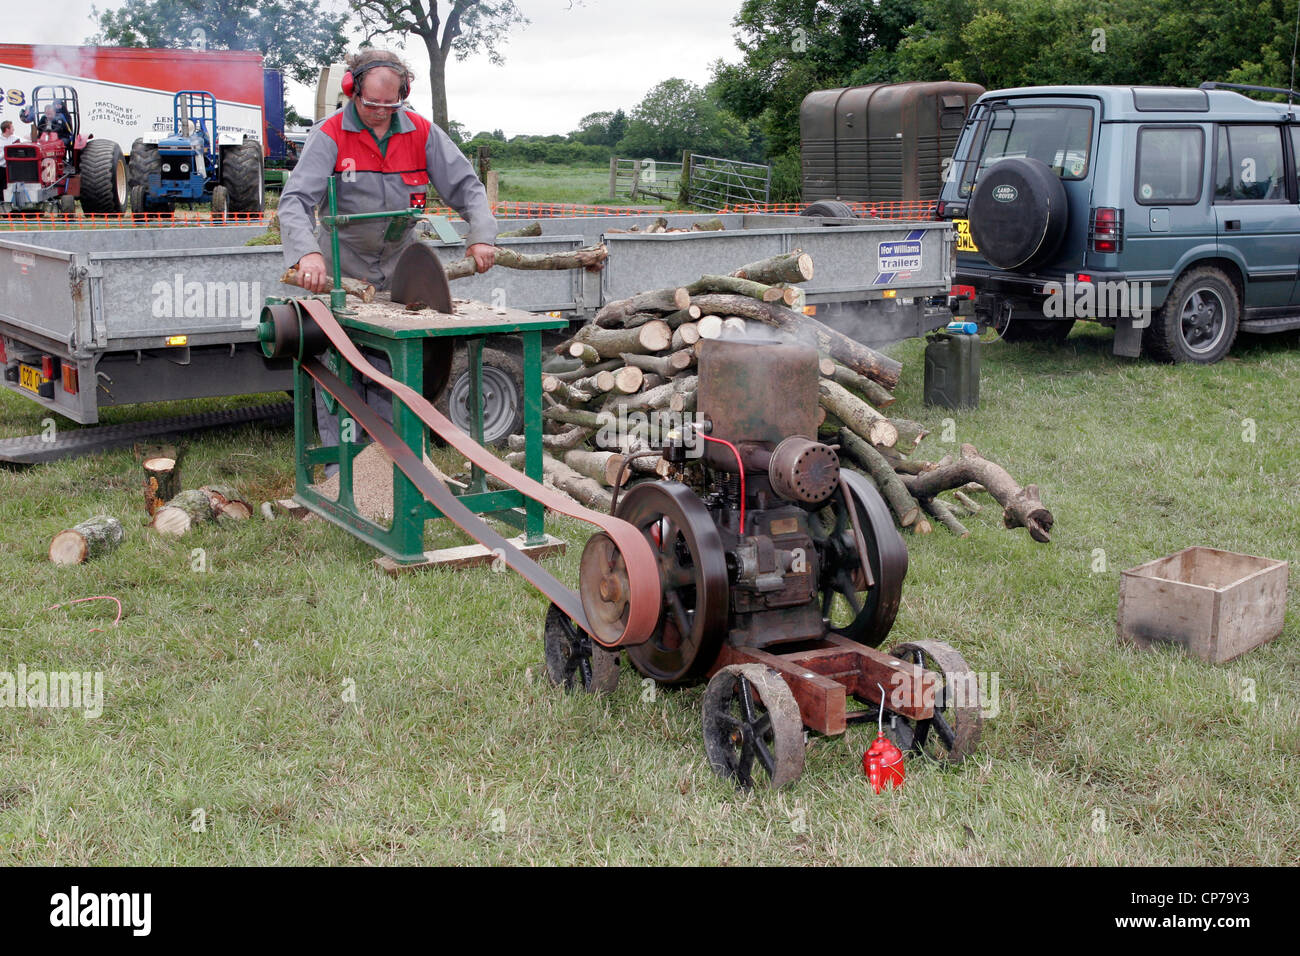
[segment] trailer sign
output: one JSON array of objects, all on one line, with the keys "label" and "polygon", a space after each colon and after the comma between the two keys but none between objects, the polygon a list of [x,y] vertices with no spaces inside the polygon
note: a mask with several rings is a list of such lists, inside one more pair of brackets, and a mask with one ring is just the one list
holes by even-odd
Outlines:
[{"label": "trailer sign", "polygon": [[909,272],[920,268],[922,263],[922,244],[920,240],[905,240],[878,243],[878,272],[883,273]]}]

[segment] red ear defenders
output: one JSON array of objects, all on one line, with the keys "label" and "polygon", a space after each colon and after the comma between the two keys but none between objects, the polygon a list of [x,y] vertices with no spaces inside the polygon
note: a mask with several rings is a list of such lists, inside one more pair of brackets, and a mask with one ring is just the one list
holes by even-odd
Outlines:
[{"label": "red ear defenders", "polygon": [[408,98],[410,90],[410,76],[399,62],[381,59],[368,62],[358,69],[355,73],[349,69],[343,76],[341,82],[342,93],[349,98],[360,91],[362,79],[367,72],[376,67],[387,67],[396,71],[402,76],[401,86],[399,92],[400,98],[404,101]]}]

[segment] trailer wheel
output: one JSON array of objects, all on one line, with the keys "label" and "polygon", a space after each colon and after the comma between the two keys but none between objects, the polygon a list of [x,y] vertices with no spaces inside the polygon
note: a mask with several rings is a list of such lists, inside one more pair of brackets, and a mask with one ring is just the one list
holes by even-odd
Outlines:
[{"label": "trailer wheel", "polygon": [[853,210],[848,204],[841,201],[824,201],[815,202],[804,208],[800,215],[807,217],[821,217],[850,219],[857,218]]},{"label": "trailer wheel", "polygon": [[[482,367],[484,434],[484,445],[503,445],[511,434],[521,433],[523,425],[523,377],[522,366],[518,359],[500,350],[485,348],[483,352]],[[450,384],[435,405],[448,416],[456,426],[467,433],[471,433],[468,407],[470,391],[470,381],[467,355],[464,349],[458,349],[451,365]]]},{"label": "trailer wheel", "polygon": [[256,140],[246,139],[242,145],[223,151],[221,174],[222,183],[229,191],[229,209],[238,213],[262,213],[264,206],[264,186],[262,162],[263,157],[261,145]]},{"label": "trailer wheel", "polygon": [[80,196],[83,209],[87,214],[121,214],[127,205],[127,170],[126,161],[118,144],[105,139],[91,139],[82,151],[80,164],[81,186]]}]

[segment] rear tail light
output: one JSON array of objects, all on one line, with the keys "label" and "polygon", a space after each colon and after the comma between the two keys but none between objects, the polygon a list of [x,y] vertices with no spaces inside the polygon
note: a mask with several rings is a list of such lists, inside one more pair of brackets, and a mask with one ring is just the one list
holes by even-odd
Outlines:
[{"label": "rear tail light", "polygon": [[3,340],[0,338],[0,364],[6,364],[8,360],[7,357],[7,352]]},{"label": "rear tail light", "polygon": [[52,357],[48,355],[43,355],[41,360],[42,366],[42,374],[47,379],[52,379],[54,375],[54,361]]},{"label": "rear tail light", "polygon": [[1111,207],[1099,207],[1092,210],[1090,219],[1089,238],[1090,251],[1101,253],[1116,253],[1122,251],[1123,241],[1123,210]]},{"label": "rear tail light", "polygon": [[67,362],[61,363],[62,381],[62,386],[65,393],[72,394],[77,394],[79,385],[78,376],[78,370],[76,366]]}]

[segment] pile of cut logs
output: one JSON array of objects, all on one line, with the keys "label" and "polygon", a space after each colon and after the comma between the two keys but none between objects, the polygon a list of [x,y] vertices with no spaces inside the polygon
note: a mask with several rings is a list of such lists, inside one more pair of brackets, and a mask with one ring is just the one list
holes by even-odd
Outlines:
[{"label": "pile of cut logs", "polygon": [[[837,446],[842,461],[872,478],[901,526],[921,535],[933,530],[928,515],[962,538],[968,533],[958,516],[982,510],[970,494],[985,491],[1001,504],[1007,528],[1026,527],[1034,540],[1048,542],[1053,515],[1043,507],[1036,485],[1019,486],[1003,468],[964,444],[958,457],[932,462],[907,457],[928,433],[918,422],[887,415],[902,364],[844,335],[803,312],[805,297],[798,284],[813,278],[812,257],[798,250],[741,267],[728,275],[705,275],[689,286],[645,292],[605,305],[588,324],[555,350],[583,363],[571,371],[544,375],[544,467],[548,482],[589,507],[608,509],[614,484],[655,470],[653,457],[631,457],[646,448],[647,430],[625,427],[632,412],[670,411],[685,414],[694,411],[698,381],[695,370],[703,340],[721,337],[766,337],[809,344],[820,352],[820,438]],[[511,436],[509,463],[523,467],[523,437]],[[945,491],[955,491],[952,501],[939,496]]]},{"label": "pile of cut logs", "polygon": [[[202,521],[245,521],[253,515],[253,505],[233,487],[213,484],[190,490],[180,490],[180,453],[175,446],[160,446],[145,451],[142,460],[145,510],[149,517],[149,527],[161,535],[182,536]],[[49,560],[58,565],[77,565],[114,552],[125,538],[124,528],[116,517],[101,513],[55,535],[48,550]]]}]

